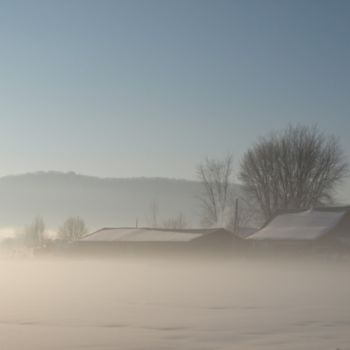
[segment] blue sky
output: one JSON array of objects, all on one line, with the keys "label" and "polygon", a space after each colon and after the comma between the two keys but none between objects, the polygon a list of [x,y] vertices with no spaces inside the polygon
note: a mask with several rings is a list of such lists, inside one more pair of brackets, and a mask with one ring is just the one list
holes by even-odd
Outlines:
[{"label": "blue sky", "polygon": [[220,156],[232,151],[238,161],[246,149],[260,136],[291,123],[318,124],[321,130],[337,135],[346,153],[350,155],[349,127],[350,123],[350,1],[295,0],[193,1],[189,0],[65,1],[0,0],[0,141],[1,175],[40,170],[75,171],[92,175],[113,177],[156,176],[194,178],[196,165],[206,156]]}]

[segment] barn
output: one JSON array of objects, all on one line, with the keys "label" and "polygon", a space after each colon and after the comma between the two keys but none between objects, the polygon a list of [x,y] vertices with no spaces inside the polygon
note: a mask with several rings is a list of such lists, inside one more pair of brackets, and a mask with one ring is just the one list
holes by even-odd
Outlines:
[{"label": "barn", "polygon": [[118,254],[140,254],[144,253],[161,254],[204,252],[222,253],[231,251],[233,246],[236,246],[244,240],[231,232],[222,228],[202,229],[185,229],[181,230],[169,229],[147,228],[129,228],[104,228],[90,234],[78,241],[74,243],[74,250],[85,253]]},{"label": "barn", "polygon": [[340,207],[323,207],[306,210],[298,210],[283,212],[277,215],[262,228],[246,239],[257,242],[272,243],[304,246],[343,247],[350,246],[350,206],[342,206]]}]

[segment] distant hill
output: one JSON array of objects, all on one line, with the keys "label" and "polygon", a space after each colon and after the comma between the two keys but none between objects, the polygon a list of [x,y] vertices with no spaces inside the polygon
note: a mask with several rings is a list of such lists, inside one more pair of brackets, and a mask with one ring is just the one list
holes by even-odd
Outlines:
[{"label": "distant hill", "polygon": [[163,220],[171,216],[175,216],[181,212],[192,225],[197,225],[199,220],[199,207],[197,198],[201,190],[200,183],[193,181],[159,178],[133,178],[127,179],[103,178],[81,175],[75,173],[47,172],[40,172],[20,175],[8,176],[0,178],[0,227],[12,226],[22,226],[30,223],[35,216],[39,215],[43,217],[48,226],[55,228],[61,224],[67,216],[78,215],[85,220],[90,229],[106,226],[133,226],[138,218],[139,225],[150,225],[150,205],[153,201],[157,201],[159,208],[159,220]]}]

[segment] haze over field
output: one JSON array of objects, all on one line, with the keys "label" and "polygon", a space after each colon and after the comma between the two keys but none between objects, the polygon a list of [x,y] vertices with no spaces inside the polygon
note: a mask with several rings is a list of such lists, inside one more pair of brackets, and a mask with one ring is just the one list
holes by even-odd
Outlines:
[{"label": "haze over field", "polygon": [[120,349],[127,350],[177,350],[181,349],[192,350],[325,350],[350,350],[350,306],[348,300],[350,292],[349,264],[338,264],[324,261],[318,264],[297,262],[197,261],[163,261],[155,259],[151,260],[79,261],[2,261],[0,265],[2,287],[0,293],[0,340],[7,350],[62,350],[81,349],[104,350]]}]

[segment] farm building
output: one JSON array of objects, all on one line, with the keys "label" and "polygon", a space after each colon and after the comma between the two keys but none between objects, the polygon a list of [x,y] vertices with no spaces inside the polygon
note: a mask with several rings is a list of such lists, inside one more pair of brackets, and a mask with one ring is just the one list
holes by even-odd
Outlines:
[{"label": "farm building", "polygon": [[163,253],[203,251],[221,252],[231,250],[234,245],[243,241],[242,239],[231,232],[221,228],[207,229],[196,229],[178,230],[166,229],[144,228],[104,228],[92,233],[74,243],[74,248],[82,252],[101,253],[146,253],[150,252]]},{"label": "farm building", "polygon": [[350,245],[350,206],[342,207],[323,207],[306,210],[284,212],[276,216],[271,220],[262,228],[247,238],[250,240],[266,242],[289,243],[308,245],[343,246]]}]

